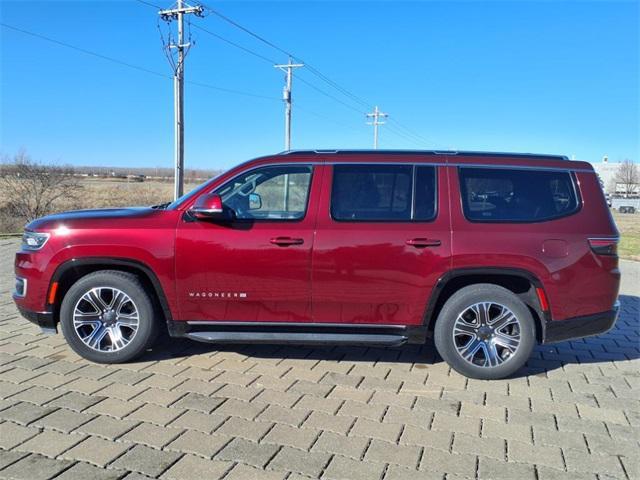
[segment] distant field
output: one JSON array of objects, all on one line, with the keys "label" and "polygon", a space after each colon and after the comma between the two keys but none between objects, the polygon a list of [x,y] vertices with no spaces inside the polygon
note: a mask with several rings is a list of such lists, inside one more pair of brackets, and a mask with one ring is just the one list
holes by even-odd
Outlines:
[{"label": "distant field", "polygon": [[[173,199],[173,183],[168,182],[152,181],[138,182],[121,179],[89,178],[81,180],[81,192],[75,202],[62,198],[55,209],[59,211],[77,209],[100,208],[128,206],[144,206],[162,203]],[[0,216],[0,233],[7,233],[20,232],[24,224],[24,220]],[[185,192],[189,191],[199,184],[187,183],[185,187]],[[6,201],[2,191],[0,191],[0,210]]]},{"label": "distant field", "polygon": [[[156,204],[172,200],[173,196],[173,184],[169,182],[151,181],[137,182],[118,179],[88,178],[81,181],[82,190],[77,201],[71,202],[63,200],[58,205],[59,210],[129,206],[140,206]],[[621,238],[619,249],[620,257],[640,261],[640,214],[619,214],[613,210],[613,216],[620,232]],[[13,233],[22,231],[24,222],[19,219],[0,217],[0,233]],[[185,192],[189,191],[197,186],[197,183],[187,183],[185,187]],[[0,209],[6,200],[0,190]]]},{"label": "distant field", "polygon": [[621,241],[619,247],[619,255],[623,258],[640,261],[640,213],[630,214],[619,214],[614,211],[613,213],[614,219],[621,235]]},{"label": "distant field", "polygon": [[[112,179],[94,178],[81,181],[83,192],[80,202],[80,208],[96,208],[126,206],[141,206],[157,204],[173,200],[173,182],[149,181],[141,182],[129,181],[121,179]],[[199,183],[185,183],[184,190],[186,193],[196,187]]]}]

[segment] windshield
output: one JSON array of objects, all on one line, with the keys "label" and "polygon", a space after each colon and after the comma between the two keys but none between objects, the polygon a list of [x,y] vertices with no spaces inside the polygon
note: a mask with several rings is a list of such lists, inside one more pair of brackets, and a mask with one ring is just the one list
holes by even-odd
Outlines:
[{"label": "windshield", "polygon": [[192,190],[186,193],[180,197],[169,204],[166,208],[169,210],[175,209],[181,205],[186,201],[203,190],[206,189],[209,184],[219,176],[219,175],[206,181],[198,186]]}]

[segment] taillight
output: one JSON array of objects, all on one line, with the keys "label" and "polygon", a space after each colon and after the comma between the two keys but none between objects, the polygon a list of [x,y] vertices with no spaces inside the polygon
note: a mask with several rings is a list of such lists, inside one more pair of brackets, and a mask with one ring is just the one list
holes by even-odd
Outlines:
[{"label": "taillight", "polygon": [[617,255],[617,246],[620,238],[589,238],[588,240],[590,247],[594,253],[598,255],[602,255],[613,256]]}]

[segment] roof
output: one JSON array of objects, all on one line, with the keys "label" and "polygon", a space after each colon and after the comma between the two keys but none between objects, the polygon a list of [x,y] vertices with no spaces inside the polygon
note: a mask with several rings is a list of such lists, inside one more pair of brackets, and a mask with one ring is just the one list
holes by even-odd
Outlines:
[{"label": "roof", "polygon": [[328,150],[293,150],[280,152],[278,155],[288,155],[292,154],[301,155],[360,155],[364,154],[379,155],[418,155],[422,156],[429,155],[446,155],[472,157],[501,157],[531,159],[564,160],[569,160],[568,156],[562,155],[539,154],[527,153],[489,152],[474,151],[426,150],[346,150],[330,149]]}]

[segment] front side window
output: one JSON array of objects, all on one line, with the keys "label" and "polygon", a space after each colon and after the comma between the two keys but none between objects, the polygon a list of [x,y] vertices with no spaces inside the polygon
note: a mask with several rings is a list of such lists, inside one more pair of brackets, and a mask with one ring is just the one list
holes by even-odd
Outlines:
[{"label": "front side window", "polygon": [[549,220],[571,214],[579,208],[578,200],[571,173],[564,171],[547,171],[541,170],[461,167],[459,171],[464,212],[467,219],[473,221],[506,222],[532,222]]},{"label": "front side window", "polygon": [[435,216],[435,167],[428,166],[396,165],[382,165],[365,164],[361,165],[334,165],[331,207],[332,219],[343,221],[431,221]]},{"label": "front side window", "polygon": [[236,219],[257,220],[298,220],[304,218],[306,211],[312,172],[312,166],[285,165],[258,168],[242,174],[225,184],[216,191],[222,198],[224,207],[233,211]]}]

